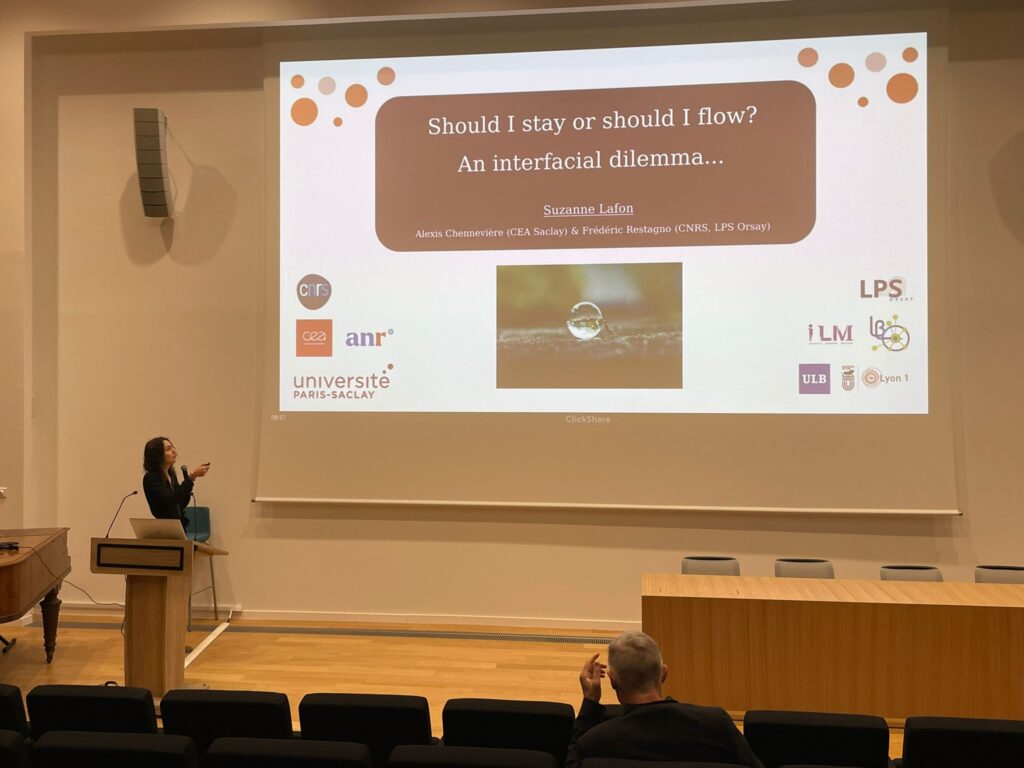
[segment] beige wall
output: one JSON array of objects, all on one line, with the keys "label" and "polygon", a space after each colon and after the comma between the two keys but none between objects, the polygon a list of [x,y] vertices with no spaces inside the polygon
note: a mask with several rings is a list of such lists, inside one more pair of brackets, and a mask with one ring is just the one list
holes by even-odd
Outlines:
[{"label": "beige wall", "polygon": [[[45,17],[27,0],[0,9],[0,62],[12,76],[0,79],[0,329],[0,485],[12,486],[11,498],[0,506],[0,523],[70,526],[74,580],[101,601],[121,599],[123,585],[88,573],[88,538],[103,533],[121,495],[139,486],[141,444],[151,434],[171,433],[186,462],[213,461],[211,475],[197,486],[198,499],[216,510],[217,541],[233,553],[219,571],[221,602],[262,614],[307,613],[553,625],[622,626],[639,620],[639,577],[644,571],[675,570],[683,552],[730,552],[741,556],[746,573],[767,574],[779,554],[832,557],[841,576],[872,577],[881,561],[937,562],[953,578],[968,578],[977,561],[1021,562],[1020,447],[1024,411],[1017,404],[1024,333],[1020,288],[1024,282],[1024,206],[1018,181],[1024,174],[1024,103],[1013,97],[1024,78],[1024,10],[950,16],[948,103],[949,217],[957,357],[958,482],[965,516],[960,519],[897,519],[616,512],[409,510],[253,506],[249,502],[263,274],[267,245],[266,197],[276,188],[267,172],[264,121],[274,69],[268,48],[300,44],[314,57],[345,46],[372,49],[381,28],[280,32],[38,38],[27,70],[23,31],[118,28],[276,20],[281,3],[204,3],[201,10],[167,12],[168,3],[48,3]],[[173,228],[140,217],[132,168],[130,108],[161,105],[170,117],[169,161],[180,192]],[[673,28],[636,19],[630,24],[578,21],[535,35],[541,46],[563,40],[637,36],[671,42]],[[366,3],[287,3],[297,19],[333,16],[342,6],[365,11]],[[147,514],[142,496],[128,500],[121,518]],[[85,600],[68,586],[61,595],[68,604]],[[31,194],[25,194],[24,162],[31,162]],[[25,71],[33,102],[25,110]],[[836,17],[836,33],[853,22]],[[114,533],[129,534],[123,518]],[[23,148],[28,124],[31,156]],[[472,45],[467,34],[452,44]]]}]

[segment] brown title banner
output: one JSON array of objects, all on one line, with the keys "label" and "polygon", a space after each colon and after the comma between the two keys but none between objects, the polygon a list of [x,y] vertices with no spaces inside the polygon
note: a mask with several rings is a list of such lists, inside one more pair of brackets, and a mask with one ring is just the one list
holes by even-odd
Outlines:
[{"label": "brown title banner", "polygon": [[791,81],[540,92],[401,97],[387,101],[378,111],[376,129],[376,229],[381,244],[394,251],[490,250],[767,244],[793,243],[807,237],[815,222],[815,100],[805,85]]}]

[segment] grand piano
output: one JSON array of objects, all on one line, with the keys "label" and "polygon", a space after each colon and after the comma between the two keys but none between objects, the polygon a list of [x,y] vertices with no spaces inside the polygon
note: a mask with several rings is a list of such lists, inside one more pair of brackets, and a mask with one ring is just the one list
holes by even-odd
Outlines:
[{"label": "grand piano", "polygon": [[[15,620],[29,612],[37,602],[41,607],[44,630],[44,645],[47,663],[51,663],[55,647],[60,601],[57,596],[64,578],[71,570],[67,541],[68,528],[43,529],[0,530],[0,542],[18,542],[19,550],[0,550],[0,623]],[[6,653],[14,641],[2,649]]]}]

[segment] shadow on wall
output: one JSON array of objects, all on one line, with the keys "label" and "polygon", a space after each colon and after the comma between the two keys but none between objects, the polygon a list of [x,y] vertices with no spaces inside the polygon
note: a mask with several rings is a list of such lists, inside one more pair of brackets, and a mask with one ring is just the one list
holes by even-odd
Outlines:
[{"label": "shadow on wall", "polygon": [[1024,133],[1014,136],[996,153],[990,164],[990,176],[994,196],[1000,216],[1010,232],[1019,243],[1024,244],[1024,218],[1021,214],[1024,209],[1024,149]]},{"label": "shadow on wall", "polygon": [[185,191],[179,188],[175,197],[175,217],[170,219],[146,218],[143,213],[137,173],[127,179],[120,203],[121,226],[124,243],[130,260],[137,266],[149,266],[168,256],[175,262],[184,265],[196,265],[212,260],[224,245],[236,215],[238,195],[234,188],[218,170],[210,166],[197,166],[193,170]]}]

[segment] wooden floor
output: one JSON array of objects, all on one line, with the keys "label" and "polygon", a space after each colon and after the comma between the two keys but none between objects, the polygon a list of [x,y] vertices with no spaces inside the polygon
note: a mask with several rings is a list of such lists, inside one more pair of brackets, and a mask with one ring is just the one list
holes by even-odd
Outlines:
[{"label": "wooden floor", "polygon": [[[294,724],[298,730],[298,703],[307,692],[383,693],[421,695],[429,700],[433,732],[440,737],[442,707],[449,698],[474,697],[566,702],[578,709],[580,702],[578,674],[584,660],[594,653],[606,654],[605,643],[530,642],[487,639],[357,636],[329,634],[338,629],[368,629],[370,624],[293,623],[271,628],[264,621],[258,628],[278,631],[241,631],[257,627],[251,622],[235,621],[186,669],[186,683],[203,683],[214,689],[281,691],[289,696]],[[17,645],[0,659],[0,682],[17,685],[25,692],[43,683],[98,684],[111,680],[123,685],[123,647],[118,623],[101,628],[84,628],[74,625],[82,620],[63,617],[53,664],[45,664],[41,627],[2,627],[2,635],[18,639]],[[614,637],[615,632],[591,631],[584,633],[560,630],[487,627],[404,625],[372,625],[377,629],[418,630],[567,636]],[[903,730],[893,729],[890,738],[890,754],[900,756]],[[209,630],[189,632],[188,644],[198,646]],[[615,703],[614,691],[608,690],[607,701]]]}]

